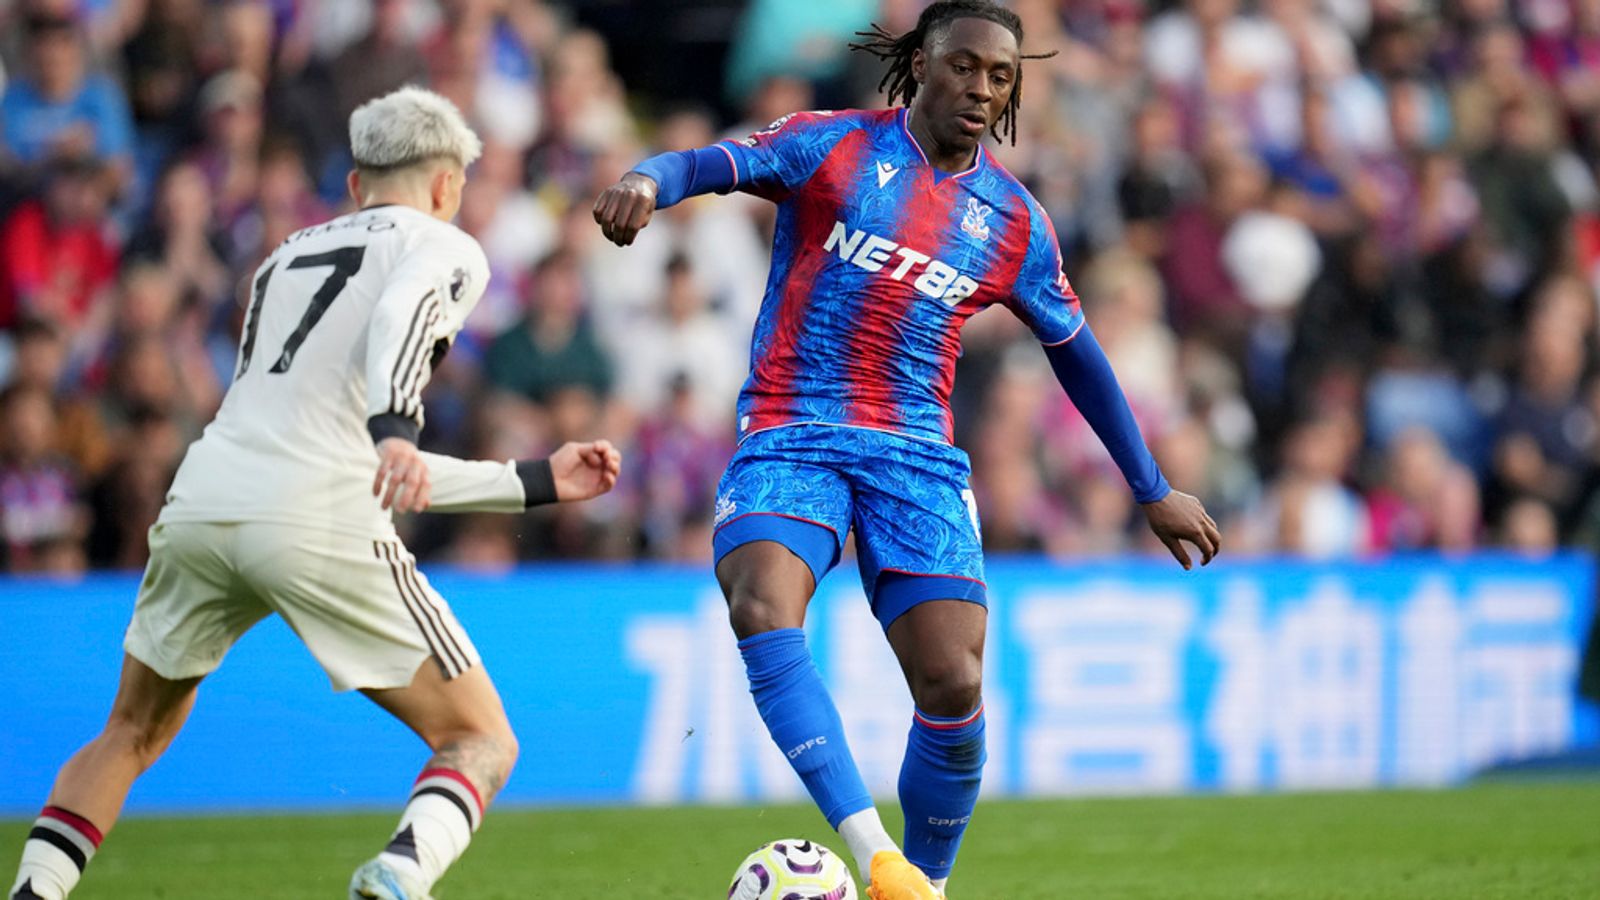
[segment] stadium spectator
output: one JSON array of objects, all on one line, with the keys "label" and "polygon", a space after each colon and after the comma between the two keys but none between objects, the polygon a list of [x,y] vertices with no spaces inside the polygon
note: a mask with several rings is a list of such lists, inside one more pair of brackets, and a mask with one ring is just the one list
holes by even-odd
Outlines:
[{"label": "stadium spectator", "polygon": [[349,114],[366,99],[382,95],[409,83],[426,82],[426,67],[408,20],[414,0],[372,0],[370,29],[361,37],[339,52],[330,64],[330,81],[336,98],[336,122],[348,121]]},{"label": "stadium spectator", "polygon": [[[691,421],[703,428],[718,428],[728,421],[746,370],[727,351],[730,343],[727,330],[709,310],[703,286],[697,280],[686,257],[677,255],[668,262],[656,313],[631,328],[626,344],[616,348],[619,392],[638,410],[668,409],[686,401]],[[680,379],[686,383],[683,389],[675,386]]]},{"label": "stadium spectator", "polygon": [[148,531],[155,523],[187,443],[173,418],[155,408],[136,409],[118,446],[118,454],[101,477],[89,487],[87,498],[93,521],[87,536],[86,549],[88,562],[96,568],[137,569],[149,558]]},{"label": "stadium spectator", "polygon": [[422,46],[431,81],[437,90],[454,100],[462,109],[473,110],[485,126],[484,140],[503,144],[520,153],[530,147],[539,134],[543,112],[540,65],[533,53],[533,46],[549,28],[536,3],[495,4],[480,2],[444,3],[441,26]]},{"label": "stadium spectator", "polygon": [[1203,199],[1179,208],[1173,215],[1162,256],[1162,273],[1170,291],[1170,314],[1178,331],[1198,335],[1241,359],[1251,316],[1250,308],[1222,262],[1222,244],[1229,228],[1240,216],[1261,204],[1268,186],[1266,169],[1258,159],[1239,150],[1218,150],[1203,166],[1206,189]]},{"label": "stadium spectator", "polygon": [[128,262],[144,262],[163,268],[173,281],[181,297],[210,309],[229,295],[232,280],[229,262],[233,255],[232,245],[225,232],[215,226],[213,216],[215,197],[200,166],[184,160],[173,165],[161,176],[150,221],[133,236],[124,249],[123,258]]},{"label": "stadium spectator", "polygon": [[91,158],[61,158],[51,161],[42,197],[24,202],[0,225],[0,330],[11,328],[23,317],[44,319],[60,329],[74,343],[116,273],[117,249],[106,235],[104,219],[110,198],[106,168]]},{"label": "stadium spectator", "polygon": [[1085,299],[1086,314],[1094,319],[1096,333],[1137,416],[1147,424],[1146,431],[1156,441],[1164,425],[1179,413],[1175,406],[1181,401],[1177,339],[1165,322],[1164,288],[1155,267],[1134,253],[1113,248],[1097,255],[1078,282]]},{"label": "stadium spectator", "polygon": [[[670,246],[689,259],[693,275],[706,292],[710,311],[722,325],[725,346],[742,347],[749,335],[758,311],[760,297],[765,284],[769,241],[757,228],[749,207],[741,203],[687,202],[665,210],[652,227],[663,229],[662,246]],[[708,109],[689,105],[663,116],[655,138],[660,151],[680,151],[708,145],[715,140],[714,122]],[[743,371],[747,360],[742,352],[730,363]],[[755,207],[770,213],[770,203]]]},{"label": "stadium spectator", "polygon": [[1373,490],[1368,499],[1370,546],[1375,551],[1403,551],[1429,548],[1472,549],[1480,521],[1476,483],[1469,471],[1451,459],[1436,434],[1417,426],[1401,434],[1391,445],[1385,461],[1386,482]]},{"label": "stadium spectator", "polygon": [[557,394],[569,388],[584,392],[597,400],[609,396],[613,379],[613,363],[605,354],[584,315],[584,289],[573,252],[559,248],[535,265],[526,293],[527,312],[519,324],[497,337],[485,356],[485,372],[489,383],[538,405],[553,406]]},{"label": "stadium spectator", "polygon": [[1285,437],[1281,472],[1265,494],[1254,527],[1263,548],[1314,558],[1338,557],[1366,553],[1370,548],[1369,517],[1364,499],[1347,486],[1360,440],[1360,426],[1347,415],[1324,413],[1293,426]]},{"label": "stadium spectator", "polygon": [[79,473],[58,453],[55,414],[49,393],[27,385],[14,385],[0,392],[0,433],[4,436],[0,443],[0,533],[9,570],[18,572],[47,571],[71,573],[84,568],[81,543],[86,520],[79,498]]},{"label": "stadium spectator", "polygon": [[[557,47],[549,62],[549,78],[546,96],[547,127],[534,146],[530,166],[535,190],[554,189],[564,203],[576,203],[587,194],[595,176],[591,169],[608,148],[615,149],[633,139],[634,126],[626,111],[624,89],[611,67],[604,39],[592,32],[578,31],[568,34]],[[631,147],[622,150],[628,160],[634,155]]]},{"label": "stadium spectator", "polygon": [[461,227],[480,241],[490,264],[491,281],[468,326],[474,333],[491,337],[505,330],[518,319],[527,273],[553,249],[558,237],[559,222],[546,203],[525,188],[521,154],[511,145],[489,140],[466,188],[459,220]]},{"label": "stadium spectator", "polygon": [[69,17],[40,15],[29,18],[24,24],[24,37],[28,55],[28,71],[11,80],[0,97],[0,134],[7,152],[27,167],[40,167],[56,158],[94,157],[108,163],[114,184],[123,185],[132,171],[133,134],[126,96],[118,84],[105,75],[91,71],[84,34],[76,21]]},{"label": "stadium spectator", "polygon": [[1132,125],[1130,150],[1116,185],[1119,213],[1123,222],[1125,243],[1134,252],[1151,261],[1161,259],[1166,246],[1168,223],[1177,206],[1189,204],[1200,191],[1200,176],[1192,159],[1182,150],[1179,117],[1174,104],[1158,94],[1146,99],[1136,112]]},{"label": "stadium spectator", "polygon": [[1220,127],[1241,134],[1252,148],[1276,150],[1292,147],[1300,138],[1296,82],[1301,73],[1294,44],[1274,21],[1245,13],[1237,0],[1189,0],[1152,20],[1145,34],[1145,62],[1157,83],[1188,101],[1180,106],[1190,118],[1188,129],[1193,136]]},{"label": "stadium spectator", "polygon": [[1557,549],[1559,540],[1559,530],[1554,511],[1545,503],[1534,498],[1523,497],[1511,503],[1504,512],[1500,529],[1500,544],[1522,555],[1537,558],[1547,557]]},{"label": "stadium spectator", "polygon": [[637,438],[636,460],[631,480],[638,495],[635,515],[641,532],[641,543],[644,553],[660,558],[706,562],[710,560],[713,504],[723,462],[734,449],[726,427],[707,424],[694,380],[686,372],[669,376],[663,402],[641,423]]},{"label": "stadium spectator", "polygon": [[259,154],[264,125],[262,84],[254,76],[242,70],[228,70],[211,77],[201,90],[199,105],[202,123],[202,139],[186,156],[203,174],[211,196],[213,220],[219,224],[230,225],[245,209],[257,190]]},{"label": "stadium spectator", "polygon": [[158,263],[149,261],[129,260],[121,272],[113,296],[111,313],[93,334],[87,334],[95,343],[85,351],[81,371],[74,374],[79,385],[97,390],[104,389],[111,377],[112,362],[121,348],[131,341],[144,337],[163,340],[175,320],[181,300],[181,287],[173,272]]},{"label": "stadium spectator", "polygon": [[304,156],[296,139],[288,134],[281,132],[265,136],[261,141],[255,197],[235,216],[225,233],[208,219],[189,222],[186,244],[191,258],[201,257],[202,237],[219,259],[235,269],[253,271],[257,263],[293,232],[325,220],[331,215],[331,208],[318,197],[310,180]]},{"label": "stadium spectator", "polygon": [[[1372,548],[1542,542],[1534,503],[1554,516],[1558,541],[1600,532],[1600,406],[1593,311],[1600,284],[1600,76],[1595,76],[1600,3],[1400,3],[1359,0],[1187,0],[1157,3],[1018,1],[1034,49],[1062,53],[1031,66],[1018,144],[990,148],[1048,207],[1095,328],[1167,467],[1191,467],[1209,509],[1265,550],[1290,546],[1246,511],[1303,510],[1312,494],[1371,507]],[[683,203],[661,213],[625,256],[594,234],[587,207],[595,194],[648,152],[708,145],[720,133],[741,138],[787,113],[842,101],[878,103],[866,66],[823,78],[773,57],[737,108],[621,80],[612,66],[612,18],[568,0],[343,0],[339,3],[19,0],[0,9],[6,75],[0,123],[0,381],[53,395],[58,445],[87,486],[102,485],[147,422],[192,435],[232,371],[253,267],[286,234],[331,212],[349,165],[340,111],[407,79],[456,95],[489,140],[459,217],[494,266],[488,295],[430,385],[428,445],[524,458],[573,421],[598,418],[638,448],[661,446],[656,473],[677,471],[682,447],[731,441],[731,414],[697,384],[694,438],[681,434],[672,375],[693,369],[645,342],[674,332],[664,298],[693,299],[721,328],[696,339],[696,366],[743,368],[767,262],[774,207],[747,197]],[[1101,498],[1066,404],[1027,405],[1029,372],[1013,362],[1028,336],[1001,314],[968,324],[953,403],[991,546],[1054,551],[1128,549],[1114,498]],[[567,552],[687,554],[699,512],[659,486],[587,507],[560,537]],[[1444,447],[1440,498],[1468,528],[1407,539],[1389,471],[1419,425]],[[499,524],[458,520],[420,548],[486,565],[550,553],[545,525],[507,542]],[[1277,235],[1316,235],[1310,284],[1270,311],[1250,299],[1288,255],[1271,250],[1239,257],[1265,221]],[[1308,479],[1279,462],[1306,455],[1301,423],[1353,416],[1366,436],[1337,477]],[[95,510],[95,564],[136,564],[137,541],[115,542]],[[919,0],[862,6],[893,30],[915,21]],[[1353,525],[1318,547],[1361,550]],[[704,47],[661,35],[662,54]]]},{"label": "stadium spectator", "polygon": [[56,422],[56,447],[86,479],[94,479],[104,470],[112,452],[111,442],[103,427],[96,407],[90,398],[76,390],[68,368],[68,349],[60,330],[38,320],[26,320],[13,331],[14,351],[8,386],[20,389],[38,390],[53,398]]},{"label": "stadium spectator", "polygon": [[176,153],[187,140],[195,118],[195,105],[200,85],[199,57],[206,8],[195,0],[155,0],[141,24],[122,49],[122,61],[126,74],[127,92],[135,129],[135,163],[138,185],[148,185],[156,182],[162,161]]},{"label": "stadium spectator", "polygon": [[1563,518],[1572,514],[1579,497],[1580,478],[1589,461],[1597,427],[1583,403],[1579,388],[1595,331],[1593,302],[1582,285],[1570,280],[1554,280],[1541,291],[1524,336],[1517,380],[1499,417],[1493,467],[1500,488],[1512,494],[1534,496],[1553,506]]},{"label": "stadium spectator", "polygon": [[108,384],[98,396],[101,421],[119,445],[132,438],[133,426],[153,414],[172,418],[185,446],[197,437],[214,411],[214,403],[204,406],[195,397],[214,397],[213,388],[185,383],[180,374],[178,361],[173,359],[162,336],[153,333],[133,336],[117,347],[111,359]]}]

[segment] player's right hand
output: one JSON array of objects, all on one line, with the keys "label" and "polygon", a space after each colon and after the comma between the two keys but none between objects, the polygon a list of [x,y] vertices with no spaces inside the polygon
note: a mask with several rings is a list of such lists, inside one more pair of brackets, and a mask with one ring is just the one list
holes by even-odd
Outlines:
[{"label": "player's right hand", "polygon": [[379,457],[379,464],[373,485],[373,495],[381,498],[381,507],[386,510],[392,508],[399,512],[422,512],[431,504],[431,481],[427,466],[416,445],[400,437],[389,437],[379,442],[376,447]]},{"label": "player's right hand", "polygon": [[1187,550],[1183,545],[1184,540],[1194,544],[1202,554],[1201,566],[1208,564],[1221,549],[1221,536],[1219,528],[1196,497],[1176,490],[1172,490],[1161,500],[1143,505],[1150,527],[1186,571],[1193,567]]},{"label": "player's right hand", "polygon": [[600,194],[594,206],[593,215],[607,239],[620,246],[630,245],[641,230],[647,226],[656,207],[657,185],[653,179],[636,172],[630,172]]}]

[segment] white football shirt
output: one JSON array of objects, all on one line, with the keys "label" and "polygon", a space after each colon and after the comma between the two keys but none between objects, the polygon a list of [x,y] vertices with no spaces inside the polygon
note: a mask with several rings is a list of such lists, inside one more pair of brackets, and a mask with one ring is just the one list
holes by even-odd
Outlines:
[{"label": "white football shirt", "polygon": [[371,493],[378,460],[367,419],[389,413],[423,425],[422,393],[436,363],[484,292],[489,275],[487,260],[477,242],[463,231],[409,206],[387,205],[365,209],[292,234],[261,265],[253,279],[234,380],[214,421],[189,449],[170,490],[161,521],[272,521],[375,537],[393,535],[392,517]]}]

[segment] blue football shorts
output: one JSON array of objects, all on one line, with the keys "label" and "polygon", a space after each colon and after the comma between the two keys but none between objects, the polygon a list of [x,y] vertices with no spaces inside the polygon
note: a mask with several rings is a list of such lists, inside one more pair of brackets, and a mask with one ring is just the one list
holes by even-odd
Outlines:
[{"label": "blue football shorts", "polygon": [[733,455],[718,487],[714,541],[716,563],[739,546],[755,541],[775,541],[808,564],[817,583],[838,563],[848,532],[854,528],[860,577],[874,614],[884,629],[914,605],[931,600],[962,600],[987,606],[977,507],[969,487],[970,465],[964,451],[949,445],[869,429],[808,424],[775,428],[750,435]]}]

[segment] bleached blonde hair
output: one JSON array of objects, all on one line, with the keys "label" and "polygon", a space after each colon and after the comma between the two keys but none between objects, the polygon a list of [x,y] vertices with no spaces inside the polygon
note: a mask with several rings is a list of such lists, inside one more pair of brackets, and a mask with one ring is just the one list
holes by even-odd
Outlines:
[{"label": "bleached blonde hair", "polygon": [[455,105],[439,94],[414,86],[408,86],[362,104],[351,114],[349,126],[352,155],[357,166],[362,169],[390,172],[433,160],[450,160],[466,168],[482,154],[482,142],[465,121]]}]

